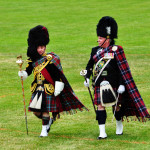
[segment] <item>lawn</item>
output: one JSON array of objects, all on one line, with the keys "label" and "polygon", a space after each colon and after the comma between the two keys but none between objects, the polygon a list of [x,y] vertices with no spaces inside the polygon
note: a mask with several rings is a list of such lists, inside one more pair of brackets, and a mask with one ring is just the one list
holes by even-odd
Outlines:
[{"label": "lawn", "polygon": [[[113,116],[111,108],[107,108],[107,113],[106,130],[108,137],[106,140],[97,141],[96,139],[99,134],[98,124],[96,120],[93,108],[87,88],[85,88],[83,84],[84,80],[80,75],[80,70],[85,69],[87,63],[90,56],[91,48],[97,45],[96,26],[100,18],[107,15],[115,18],[119,25],[118,38],[115,44],[123,46],[133,77],[148,110],[150,113],[150,75],[150,48],[150,29],[149,31],[150,23],[150,0],[128,0],[124,1],[118,0],[47,0],[0,0],[0,57],[1,57],[0,62],[0,149],[4,150],[23,149],[21,150],[31,149],[44,150],[48,149],[57,150],[74,150],[79,149],[84,150],[91,150],[104,149],[102,150],[117,149],[123,150],[127,149],[146,150],[150,149],[150,122],[143,123],[136,121],[123,122],[124,128],[124,132],[123,136],[119,136],[115,135],[115,120],[113,123],[112,120]],[[72,115],[61,115],[61,118],[55,122],[52,126],[49,136],[45,138],[40,138],[38,137],[41,131],[41,121],[36,118],[31,112],[27,112],[29,135],[26,134],[23,100],[21,86],[21,82],[18,76],[18,72],[19,68],[16,63],[16,57],[22,54],[24,62],[23,67],[25,69],[26,65],[27,38],[29,29],[40,24],[45,26],[48,28],[50,35],[50,43],[47,47],[47,52],[53,51],[60,57],[64,72],[74,91],[80,100],[89,110],[89,112],[85,111]],[[33,74],[24,81],[26,108],[28,107],[29,101],[31,95],[30,90],[30,85],[33,79]]]}]

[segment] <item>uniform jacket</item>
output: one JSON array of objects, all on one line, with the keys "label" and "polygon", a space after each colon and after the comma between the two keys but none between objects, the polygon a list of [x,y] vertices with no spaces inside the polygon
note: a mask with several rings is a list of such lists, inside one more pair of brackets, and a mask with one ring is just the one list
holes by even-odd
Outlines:
[{"label": "uniform jacket", "polygon": [[122,47],[120,46],[109,46],[108,48],[104,49],[104,51],[100,53],[98,53],[93,56],[93,60],[95,63],[104,56],[105,53],[114,53],[114,58],[117,62],[118,67],[122,76],[123,82],[125,86],[126,92],[122,94],[123,102],[121,108],[122,112],[122,116],[127,116],[125,117],[131,116],[135,116],[139,119],[141,119],[144,121],[147,119],[145,118],[150,118],[150,116],[145,105],[143,100],[141,96],[133,79],[128,63],[126,59],[125,54]]},{"label": "uniform jacket", "polygon": [[[60,61],[59,57],[55,54],[52,52],[50,53],[49,53],[52,57],[51,63],[46,66],[44,71],[49,75],[50,75],[54,83],[56,82],[54,81],[59,81],[61,80],[65,85],[63,90],[59,96],[58,94],[62,108],[63,109],[59,111],[66,111],[70,113],[72,113],[76,112],[76,109],[78,109],[82,111],[84,107],[87,111],[88,110],[79,100],[75,94],[69,83],[64,74],[63,71]],[[45,60],[47,59],[45,55],[44,57],[43,57],[35,62],[29,62],[27,67],[26,70],[29,76],[31,74],[35,66],[38,65],[43,62],[43,58]],[[46,82],[52,82],[48,80],[50,79],[46,79]],[[54,96],[53,94],[53,98],[54,100]]]},{"label": "uniform jacket", "polygon": [[[101,75],[97,81],[95,85],[96,86],[100,86],[100,84],[104,79],[108,81],[109,81],[109,82],[113,88],[118,88],[118,86],[123,84],[122,76],[121,76],[117,63],[115,59],[112,59],[108,64],[103,71],[103,72],[107,72],[107,74],[108,75],[104,76]],[[97,55],[101,53],[104,49],[98,46],[93,48],[92,47],[91,55],[88,63],[86,67],[87,73],[86,78],[90,78],[91,75],[93,70],[93,67],[95,63],[93,57],[95,55]]]}]

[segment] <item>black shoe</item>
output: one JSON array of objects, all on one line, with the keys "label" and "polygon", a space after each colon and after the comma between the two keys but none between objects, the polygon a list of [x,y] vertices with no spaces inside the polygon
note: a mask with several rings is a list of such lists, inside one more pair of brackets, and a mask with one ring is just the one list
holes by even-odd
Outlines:
[{"label": "black shoe", "polygon": [[39,138],[42,138],[44,136],[39,136]]},{"label": "black shoe", "polygon": [[106,139],[107,137],[102,138],[104,137],[97,137],[97,140]]},{"label": "black shoe", "polygon": [[41,136],[41,135],[37,137],[42,138],[49,137],[47,136]]},{"label": "black shoe", "polygon": [[120,135],[120,136],[124,134],[122,132],[121,134],[117,134],[115,135]]}]

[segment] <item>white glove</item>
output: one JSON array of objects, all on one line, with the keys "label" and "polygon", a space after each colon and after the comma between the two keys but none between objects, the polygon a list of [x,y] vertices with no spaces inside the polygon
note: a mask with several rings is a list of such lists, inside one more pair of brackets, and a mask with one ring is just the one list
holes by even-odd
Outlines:
[{"label": "white glove", "polygon": [[[89,82],[90,82],[89,78],[86,78],[86,81],[84,81],[84,84],[86,87],[89,87]],[[87,81],[87,82],[86,82]]]},{"label": "white glove", "polygon": [[64,83],[59,81],[55,81],[55,87],[54,96],[58,96],[64,88]]},{"label": "white glove", "polygon": [[120,95],[121,94],[125,92],[125,86],[124,85],[120,85],[117,91]]},{"label": "white glove", "polygon": [[18,74],[19,77],[23,77],[23,80],[25,80],[28,76],[27,72],[25,71],[19,71]]}]

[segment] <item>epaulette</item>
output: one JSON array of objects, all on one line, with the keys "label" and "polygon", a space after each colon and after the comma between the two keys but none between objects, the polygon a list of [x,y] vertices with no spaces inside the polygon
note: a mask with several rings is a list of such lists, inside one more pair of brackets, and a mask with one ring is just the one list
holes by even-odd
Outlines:
[{"label": "epaulette", "polygon": [[53,57],[52,56],[51,54],[47,54],[46,57],[48,61],[51,61]]},{"label": "epaulette", "polygon": [[30,62],[32,62],[31,58],[29,58],[25,61],[29,63]]},{"label": "epaulette", "polygon": [[118,45],[117,47],[116,45],[112,47],[112,50],[115,51],[118,49]]}]

